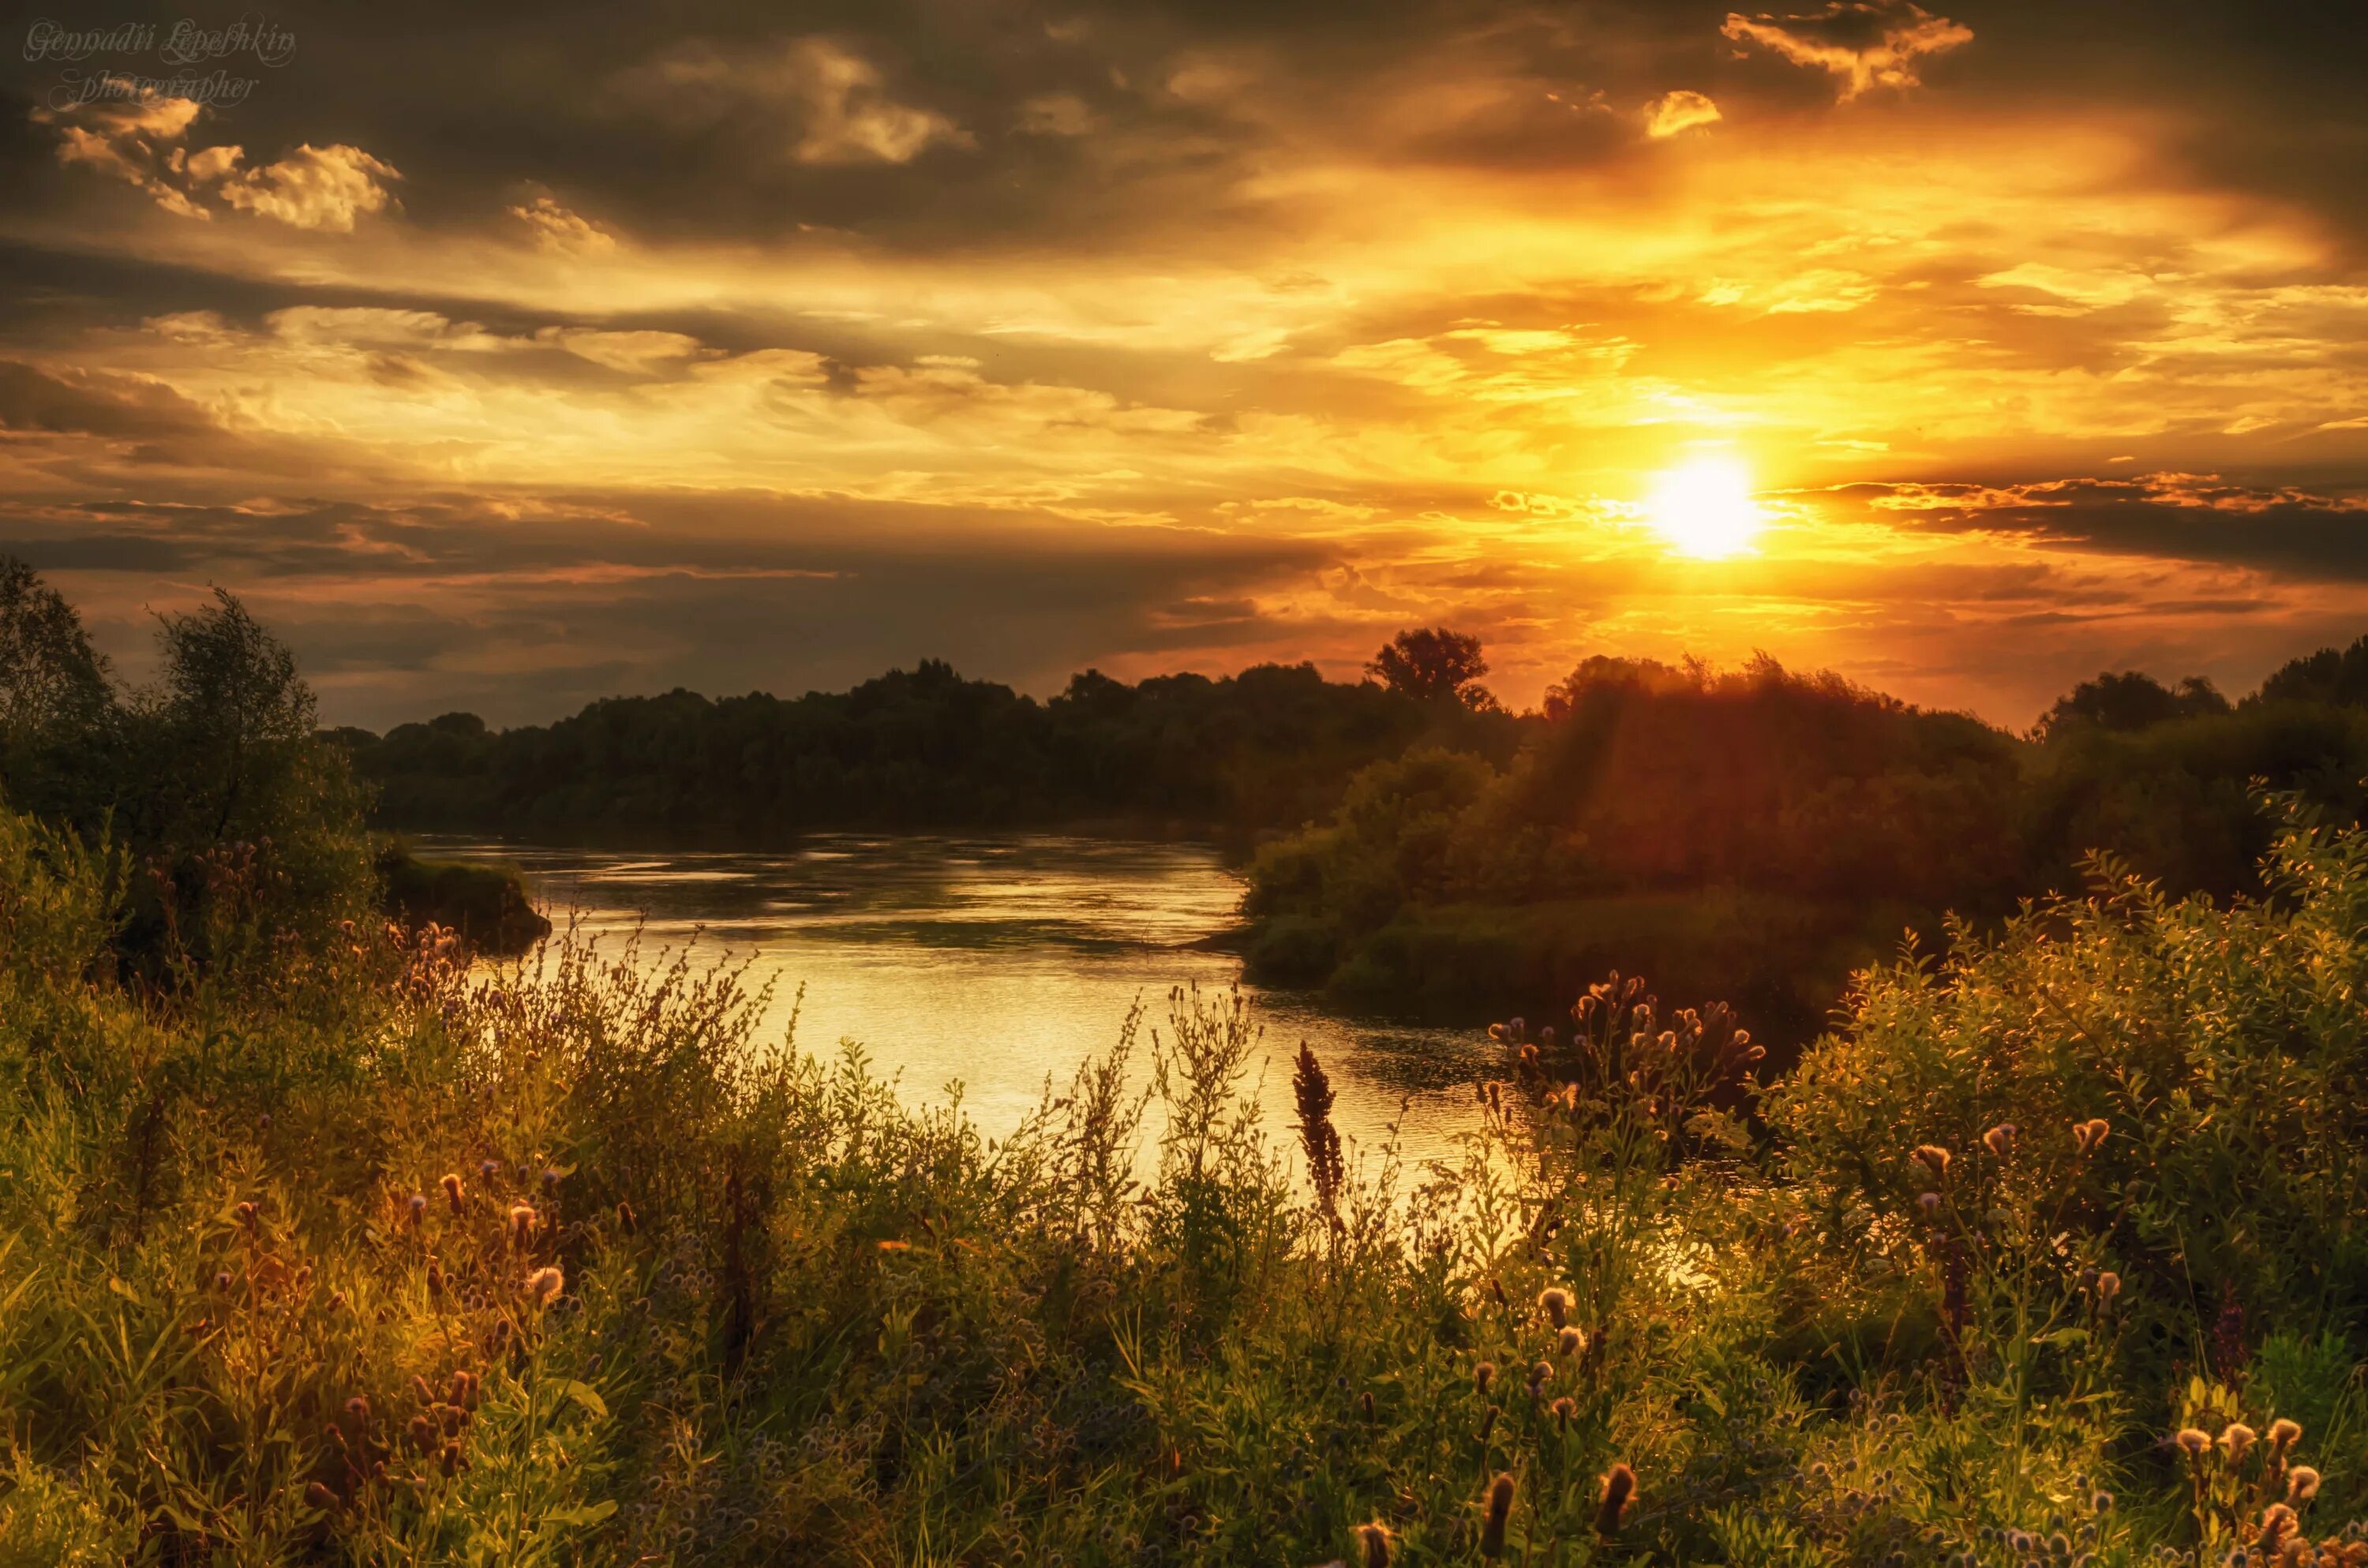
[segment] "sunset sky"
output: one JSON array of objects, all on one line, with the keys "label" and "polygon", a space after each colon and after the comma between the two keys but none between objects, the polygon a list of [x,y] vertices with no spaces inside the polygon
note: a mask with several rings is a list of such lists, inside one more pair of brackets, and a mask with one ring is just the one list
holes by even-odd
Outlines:
[{"label": "sunset sky", "polygon": [[[73,2],[8,45],[0,153],[0,544],[51,575],[135,675],[154,613],[229,586],[296,647],[332,721],[379,726],[463,707],[500,723],[546,720],[609,692],[830,688],[928,655],[1046,695],[1087,665],[1123,676],[1308,658],[1346,676],[1395,628],[1441,622],[1485,637],[1503,697],[1521,704],[1590,653],[1777,657],[2020,727],[2076,678],[2130,665],[2245,688],[2290,654],[2368,632],[2368,101],[2356,8],[2191,3],[1852,4],[1762,13],[1684,4],[832,4],[585,7],[284,7],[261,36],[174,41],[179,17],[222,28],[238,11],[139,10]],[[1737,506],[1751,527],[1690,532],[1691,509]]]}]

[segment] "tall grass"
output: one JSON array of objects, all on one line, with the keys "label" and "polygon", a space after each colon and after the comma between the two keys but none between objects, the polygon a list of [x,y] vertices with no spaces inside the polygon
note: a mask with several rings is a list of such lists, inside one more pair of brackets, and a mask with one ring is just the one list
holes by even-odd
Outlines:
[{"label": "tall grass", "polygon": [[114,858],[5,816],[0,856],[0,1562],[929,1563],[1935,1562],[2368,1562],[2368,1392],[2362,1365],[2367,1290],[2368,848],[2295,816],[2284,823],[2266,904],[2170,903],[2129,882],[1865,977],[1840,1028],[1773,1086],[1731,1015],[1665,1006],[1635,980],[1597,986],[1553,1027],[1509,1021],[1464,1154],[1415,1169],[1381,1149],[1333,1157],[1322,1064],[1302,1056],[1298,1127],[1268,1130],[1242,1088],[1264,1048],[1240,1000],[1178,992],[1006,1139],[897,1100],[852,1046],[826,1058],[751,1035],[758,1008],[734,973],[562,939],[518,966],[470,970],[447,939],[341,927],[282,962],[192,973],[168,994],[127,988],[110,961],[124,870]]}]

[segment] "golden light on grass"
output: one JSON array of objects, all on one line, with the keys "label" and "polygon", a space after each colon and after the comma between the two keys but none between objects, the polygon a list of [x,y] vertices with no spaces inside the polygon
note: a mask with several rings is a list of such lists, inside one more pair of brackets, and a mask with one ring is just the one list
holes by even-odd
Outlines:
[{"label": "golden light on grass", "polygon": [[1725,558],[1750,550],[1766,519],[1752,495],[1749,472],[1732,458],[1711,456],[1693,459],[1659,475],[1645,505],[1645,518],[1661,536],[1683,553],[1703,559]]}]

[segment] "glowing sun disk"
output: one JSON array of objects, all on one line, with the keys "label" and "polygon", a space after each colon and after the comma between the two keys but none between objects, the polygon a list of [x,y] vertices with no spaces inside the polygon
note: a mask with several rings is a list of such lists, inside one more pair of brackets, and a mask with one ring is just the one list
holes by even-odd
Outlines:
[{"label": "glowing sun disk", "polygon": [[1722,458],[1695,459],[1659,475],[1644,508],[1650,525],[1680,551],[1699,558],[1718,559],[1748,551],[1766,520],[1752,496],[1748,472],[1737,461]]}]

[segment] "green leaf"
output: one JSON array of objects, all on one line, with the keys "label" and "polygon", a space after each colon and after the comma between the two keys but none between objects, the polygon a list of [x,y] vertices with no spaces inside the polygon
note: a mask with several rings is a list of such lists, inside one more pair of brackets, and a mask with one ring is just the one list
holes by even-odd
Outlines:
[{"label": "green leaf", "polygon": [[612,1498],[579,1507],[555,1511],[545,1517],[548,1523],[570,1527],[588,1526],[606,1520],[617,1511],[618,1504]]},{"label": "green leaf", "polygon": [[562,1397],[572,1400],[582,1407],[596,1420],[606,1420],[610,1413],[599,1394],[588,1384],[577,1380],[564,1379],[557,1381],[555,1392]]}]

